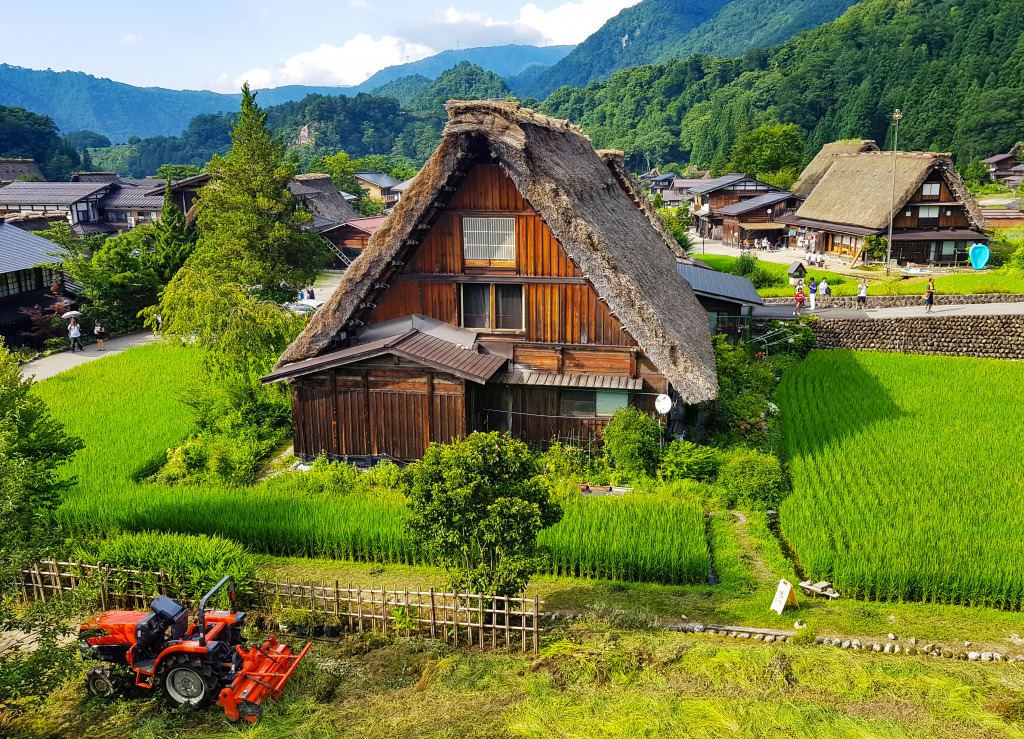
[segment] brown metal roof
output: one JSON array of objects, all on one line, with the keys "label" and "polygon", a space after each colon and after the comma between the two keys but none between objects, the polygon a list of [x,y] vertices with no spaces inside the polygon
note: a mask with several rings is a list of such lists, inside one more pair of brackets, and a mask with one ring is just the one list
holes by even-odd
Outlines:
[{"label": "brown metal roof", "polygon": [[775,221],[793,226],[809,228],[822,231],[828,231],[852,235],[858,235],[862,236],[878,234],[881,230],[848,225],[826,222],[810,219],[800,217],[794,214],[779,216]]},{"label": "brown metal roof", "polygon": [[545,387],[563,387],[610,390],[631,391],[641,391],[643,384],[642,379],[625,376],[619,376],[584,374],[561,374],[518,371],[504,373],[496,378],[497,382],[505,384],[525,385]]},{"label": "brown metal roof", "polygon": [[952,230],[917,230],[897,231],[893,232],[893,241],[928,241],[951,240],[964,240],[987,241],[992,240],[980,232],[964,229],[956,229]]},{"label": "brown metal roof", "polygon": [[386,354],[391,354],[482,384],[488,381],[506,361],[504,357],[479,353],[476,349],[471,349],[413,329],[400,334],[357,345],[310,359],[287,364],[261,379],[266,384],[304,375]]}]

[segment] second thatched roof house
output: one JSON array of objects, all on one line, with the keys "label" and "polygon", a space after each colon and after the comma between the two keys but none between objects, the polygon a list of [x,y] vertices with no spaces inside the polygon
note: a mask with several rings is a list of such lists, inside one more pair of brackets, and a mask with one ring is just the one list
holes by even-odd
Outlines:
[{"label": "second thatched roof house", "polygon": [[[891,257],[901,263],[930,264],[963,263],[972,244],[989,240],[983,232],[987,223],[956,169],[949,154],[925,152],[883,152],[869,149],[852,153],[832,153],[821,161],[831,162],[795,214],[778,219],[814,237],[814,250],[848,254],[856,259],[862,252],[866,237],[878,235],[886,238],[891,218],[893,230]],[[800,180],[814,179],[818,173],[805,171]],[[820,153],[807,169],[819,162]]]},{"label": "second thatched roof house", "polygon": [[578,128],[507,102],[451,102],[443,141],[344,277],[342,284],[264,380],[291,382],[296,454],[305,456],[417,459],[431,441],[446,442],[476,430],[503,430],[528,441],[597,437],[616,408],[629,405],[652,411],[655,397],[664,392],[680,407],[716,397],[717,381],[707,319],[689,284],[676,271],[679,256],[649,218],[649,206],[612,151],[599,155]]}]

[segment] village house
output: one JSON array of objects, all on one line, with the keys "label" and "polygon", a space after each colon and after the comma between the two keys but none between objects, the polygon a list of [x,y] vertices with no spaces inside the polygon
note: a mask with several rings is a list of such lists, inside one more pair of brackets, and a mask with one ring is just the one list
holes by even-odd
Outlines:
[{"label": "village house", "polygon": [[982,160],[982,163],[988,165],[992,179],[996,181],[1003,181],[1016,175],[1015,168],[1021,165],[1020,156],[1020,150],[1018,146],[1014,146],[1009,152],[1003,154],[999,154]]},{"label": "village house", "polygon": [[860,139],[848,139],[825,144],[803,170],[790,189],[796,195],[806,198],[811,192],[839,156],[880,151],[874,140]]},{"label": "village house", "polygon": [[394,192],[393,187],[403,184],[395,178],[387,174],[379,172],[356,172],[354,176],[361,188],[367,191],[368,197],[385,202],[385,211],[393,208],[400,198],[400,193]]},{"label": "village house", "polygon": [[654,226],[646,196],[622,165],[622,152],[597,153],[576,126],[529,111],[512,102],[452,101],[443,141],[331,296],[263,382],[288,381],[291,386],[295,451],[300,456],[418,459],[431,441],[447,442],[477,430],[501,430],[530,442],[597,437],[616,409],[629,405],[652,411],[655,396],[667,393],[677,408],[715,398],[717,381],[706,315],[689,284],[676,271],[681,251],[664,229]]},{"label": "village house", "polygon": [[703,238],[722,239],[724,217],[719,212],[722,208],[772,192],[781,192],[780,188],[768,184],[748,175],[740,173],[732,173],[721,177],[704,181],[689,188],[688,192],[693,198],[691,213],[697,233]]},{"label": "village house", "polygon": [[53,284],[61,285],[63,280],[60,272],[39,266],[55,261],[49,254],[57,248],[52,242],[5,222],[4,218],[0,216],[0,336],[10,345],[21,345],[23,332],[32,328],[27,311],[33,308],[45,310],[57,304],[62,296],[59,291],[50,290]]},{"label": "village house", "polygon": [[0,185],[20,180],[24,177],[28,177],[41,179],[42,175],[34,160],[30,158],[0,158]]},{"label": "village house", "polygon": [[81,235],[106,232],[102,217],[101,201],[119,188],[114,182],[13,182],[0,188],[0,214],[27,212],[50,213],[60,213],[65,216],[75,232]]},{"label": "village house", "polygon": [[788,239],[789,225],[778,221],[779,218],[796,211],[803,199],[789,191],[778,191],[764,194],[723,207],[718,210],[718,215],[722,217],[722,242],[730,246],[741,246],[745,243],[766,238],[774,244],[780,241],[784,244]]},{"label": "village house", "polygon": [[375,217],[355,218],[348,221],[334,225],[322,231],[321,235],[342,252],[331,264],[327,265],[327,269],[346,269],[355,258],[359,256],[369,243],[370,236],[378,229],[384,220],[385,216],[373,216]]},{"label": "village house", "polygon": [[[963,264],[971,244],[989,241],[983,232],[988,224],[956,169],[949,154],[922,152],[885,152],[867,150],[836,155],[795,214],[779,218],[798,232],[814,235],[815,249],[851,256],[853,261],[861,255],[866,237],[876,235],[886,237],[891,217],[893,229],[891,257],[902,264]],[[895,200],[892,196],[894,167],[895,171]]]}]

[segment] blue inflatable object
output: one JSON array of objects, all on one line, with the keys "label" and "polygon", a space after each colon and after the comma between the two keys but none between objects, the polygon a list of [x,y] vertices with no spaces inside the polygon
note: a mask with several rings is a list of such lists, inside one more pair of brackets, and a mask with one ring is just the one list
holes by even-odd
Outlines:
[{"label": "blue inflatable object", "polygon": [[986,265],[990,257],[990,250],[988,246],[980,243],[976,243],[969,248],[968,253],[970,263],[975,270],[982,270]]}]

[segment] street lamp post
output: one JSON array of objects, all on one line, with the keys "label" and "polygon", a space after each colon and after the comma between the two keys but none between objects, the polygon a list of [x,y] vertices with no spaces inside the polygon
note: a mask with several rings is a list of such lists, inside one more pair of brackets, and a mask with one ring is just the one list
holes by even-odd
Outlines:
[{"label": "street lamp post", "polygon": [[896,109],[893,115],[893,119],[895,124],[893,149],[892,156],[891,201],[886,257],[885,271],[887,276],[889,275],[891,258],[891,251],[895,203],[896,171],[896,154],[898,146],[898,128],[902,115],[900,109]]}]

